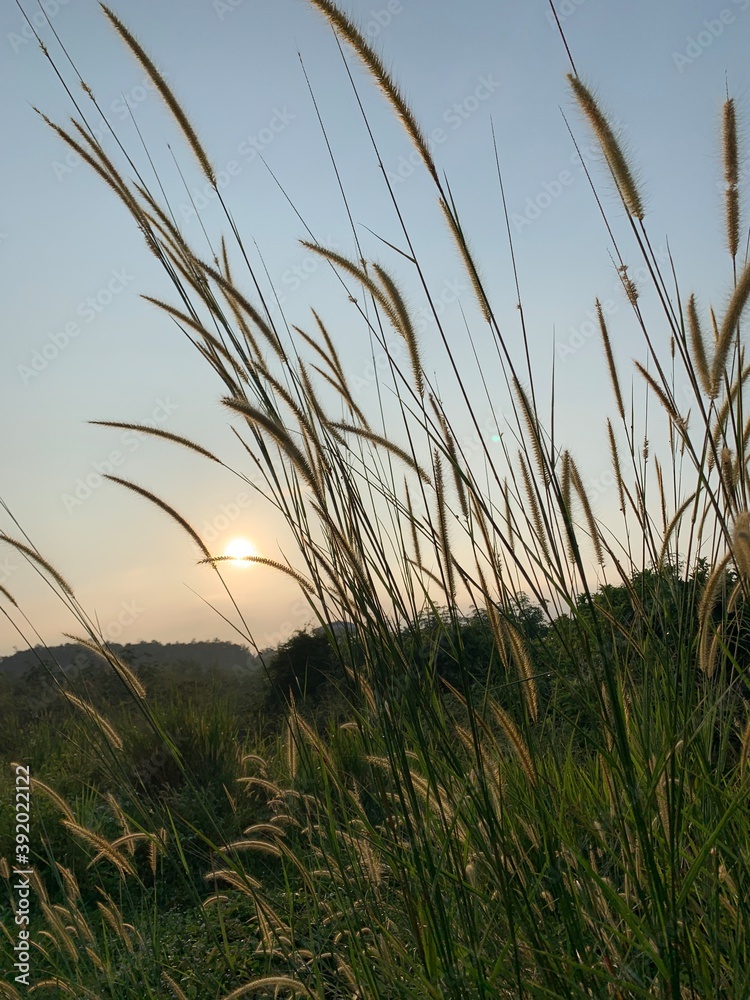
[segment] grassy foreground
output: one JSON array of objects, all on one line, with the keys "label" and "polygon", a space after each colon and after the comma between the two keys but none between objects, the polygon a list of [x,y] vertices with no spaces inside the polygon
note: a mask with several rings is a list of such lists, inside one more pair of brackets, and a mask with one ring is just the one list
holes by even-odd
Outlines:
[{"label": "grassy foreground", "polygon": [[[596,309],[612,393],[612,420],[605,425],[622,520],[618,527],[598,520],[574,455],[540,419],[521,302],[520,327],[509,340],[501,329],[449,191],[399,87],[356,25],[329,0],[310,0],[373,77],[417,150],[484,321],[470,333],[496,347],[496,370],[486,380],[510,392],[514,449],[468,455],[425,369],[413,314],[391,270],[365,257],[353,226],[351,257],[307,239],[304,245],[333,268],[365,331],[383,351],[394,331],[403,347],[381,378],[396,400],[388,414],[361,410],[324,317],[290,335],[273,318],[273,292],[226,211],[227,237],[209,261],[185,240],[162,190],[147,186],[123,146],[115,163],[81,118],[68,128],[49,123],[123,202],[174,285],[174,301],[153,304],[178,324],[225,386],[224,404],[237,420],[249,467],[236,472],[283,515],[298,554],[288,563],[271,554],[252,558],[294,578],[324,632],[267,661],[268,686],[261,691],[217,693],[201,707],[172,688],[156,693],[103,642],[62,576],[27,541],[3,536],[45,573],[81,622],[81,641],[101,653],[110,687],[60,681],[72,708],[62,721],[33,720],[33,802],[43,841],[34,844],[33,987],[41,995],[111,998],[359,997],[364,998],[741,997],[750,995],[747,662],[750,559],[748,375],[741,322],[750,291],[750,268],[741,257],[736,115],[730,98],[722,112],[729,290],[724,310],[705,312],[652,251],[641,195],[617,139],[592,94],[574,72],[569,85],[609,167],[618,203],[610,222],[612,252],[646,357],[638,367],[652,403],[651,426],[639,432],[615,365],[604,314]],[[107,17],[159,91],[223,207],[211,157],[151,59],[114,13]],[[482,441],[479,411],[404,223],[398,260],[428,297],[465,411]],[[222,565],[169,500],[120,479],[188,534],[218,574]],[[660,313],[648,319],[627,269],[645,266]],[[148,427],[113,423],[163,438],[218,462],[200,443]],[[4,968],[12,968],[16,927],[5,919]],[[656,411],[665,422],[664,455],[651,454]],[[678,369],[691,388],[688,405],[674,393]],[[8,975],[3,995],[20,998],[28,988]],[[260,697],[277,725],[255,723]],[[10,854],[2,870],[13,900]],[[399,208],[384,171],[387,199]]]}]

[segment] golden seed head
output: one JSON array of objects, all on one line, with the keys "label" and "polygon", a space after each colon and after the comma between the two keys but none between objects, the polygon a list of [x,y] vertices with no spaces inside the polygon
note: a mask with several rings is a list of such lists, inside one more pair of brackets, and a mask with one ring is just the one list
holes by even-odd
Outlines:
[{"label": "golden seed head", "polygon": [[728,186],[733,186],[737,184],[739,175],[738,165],[739,161],[735,107],[733,99],[728,99],[723,106],[722,115],[722,133],[725,180]]},{"label": "golden seed head", "polygon": [[721,453],[720,461],[722,477],[727,487],[731,489],[736,485],[737,473],[731,450],[727,447],[723,447]]},{"label": "golden seed head", "polygon": [[750,583],[750,513],[746,511],[739,513],[736,517],[732,534],[732,553],[739,573],[745,583]]},{"label": "golden seed head", "polygon": [[725,205],[726,213],[727,244],[730,254],[734,258],[737,254],[739,249],[740,229],[739,194],[736,186],[729,186],[726,191]]},{"label": "golden seed head", "polygon": [[632,217],[641,220],[645,215],[642,201],[633,176],[622,149],[612,129],[598,105],[592,93],[576,76],[569,74],[568,79],[583,113],[586,117],[604,154],[628,212]]}]

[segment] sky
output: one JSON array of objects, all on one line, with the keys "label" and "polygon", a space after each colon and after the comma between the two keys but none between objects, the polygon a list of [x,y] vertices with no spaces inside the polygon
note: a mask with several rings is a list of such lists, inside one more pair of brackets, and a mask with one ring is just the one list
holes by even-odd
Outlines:
[{"label": "sky", "polygon": [[[146,423],[196,439],[241,466],[218,384],[184,336],[140,296],[170,296],[167,282],[120,203],[41,121],[34,108],[63,124],[72,112],[70,99],[13,3],[0,8],[0,123],[3,129],[0,330],[0,495],[40,552],[68,579],[82,605],[112,642],[239,638],[222,617],[230,612],[211,570],[199,565],[189,538],[159,512],[100,476],[110,470],[163,496],[191,521],[218,555],[234,537],[249,539],[261,554],[277,559],[284,526],[237,478],[161,441],[89,424],[92,419]],[[587,130],[576,113],[566,80],[570,66],[545,0],[350,0],[344,5],[392,69],[429,137],[437,163],[447,177],[504,329],[519,346],[515,290],[497,185],[491,130],[494,126],[530,334],[532,364],[543,384],[556,371],[556,431],[578,458],[598,512],[616,504],[603,427],[612,400],[591,314],[597,295],[605,307],[618,363],[628,376],[643,347],[612,268],[608,236],[574,151],[567,119],[621,235],[628,232]],[[312,306],[328,318],[363,408],[377,405],[371,345],[354,327],[340,286],[299,241],[311,232],[319,242],[351,253],[352,237],[306,82],[306,71],[329,135],[366,251],[409,283],[402,262],[368,231],[395,242],[400,235],[331,30],[305,0],[113,0],[112,7],[145,46],[188,111],[218,171],[223,196],[245,238],[258,248],[290,323],[309,326]],[[646,221],[657,255],[671,249],[682,287],[720,305],[726,301],[730,272],[723,236],[719,116],[726,86],[737,101],[741,126],[748,127],[750,0],[555,0],[576,67],[601,98],[635,165],[646,203]],[[29,0],[21,1],[75,94],[82,96],[53,28],[128,148],[139,148],[133,120],[145,138],[187,236],[215,244],[227,225],[158,95],[92,0],[42,0],[52,27]],[[346,52],[396,195],[413,229],[453,344],[465,350],[463,311],[480,341],[484,335],[463,270],[446,237],[430,185],[402,129],[353,57]],[[268,568],[229,568],[225,574],[260,648],[274,645],[310,620],[295,588]],[[36,572],[9,546],[0,547],[0,585],[10,591],[45,642],[55,644],[77,624]],[[451,405],[453,390],[434,324],[426,318],[417,325],[433,379]],[[0,617],[0,656],[35,640],[32,627],[5,603],[18,627]],[[425,304],[415,286],[409,299],[418,317]],[[470,440],[470,425],[457,407],[456,426]],[[479,410],[481,424],[490,439],[500,431]],[[744,195],[750,166],[747,146],[742,151]],[[104,121],[86,109],[110,149]],[[0,529],[18,537],[18,528],[3,514]]]}]

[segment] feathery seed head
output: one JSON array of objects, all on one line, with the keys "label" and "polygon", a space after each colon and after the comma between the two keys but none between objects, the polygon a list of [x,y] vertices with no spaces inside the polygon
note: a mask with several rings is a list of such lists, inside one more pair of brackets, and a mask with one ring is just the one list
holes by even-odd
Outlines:
[{"label": "feathery seed head", "polygon": [[744,511],[736,516],[732,536],[732,551],[737,569],[745,584],[750,584],[750,512]]},{"label": "feathery seed head", "polygon": [[691,293],[687,306],[688,329],[693,360],[701,387],[709,398],[715,398],[715,390],[707,358],[706,346],[700,324],[695,297]]},{"label": "feathery seed head", "polygon": [[111,23],[148,75],[181,129],[211,186],[216,186],[216,177],[212,166],[191,123],[162,75],[144,49],[114,12],[101,3],[102,9]]},{"label": "feathery seed head", "polygon": [[737,254],[739,245],[740,222],[738,185],[739,173],[738,139],[734,99],[728,99],[723,106],[722,119],[722,129],[724,172],[727,187],[725,195],[727,238],[730,255],[734,258]]},{"label": "feathery seed head", "polygon": [[736,186],[731,186],[726,189],[725,201],[727,244],[730,254],[733,258],[737,255],[739,247],[740,226],[739,194]]},{"label": "feathery seed head", "polygon": [[721,475],[726,488],[731,491],[737,485],[738,470],[733,458],[732,451],[726,446],[721,449],[720,462]]},{"label": "feathery seed head", "polygon": [[581,109],[586,117],[603,152],[627,210],[632,217],[640,220],[644,219],[644,208],[634,178],[621,147],[615,135],[591,92],[576,75],[568,74],[568,79]]},{"label": "feathery seed head", "polygon": [[330,0],[311,0],[312,4],[323,14],[337,33],[353,50],[372,75],[393,108],[431,175],[439,186],[439,178],[426,139],[402,93],[386,69],[382,60],[353,21]]},{"label": "feathery seed head", "polygon": [[724,374],[731,346],[743,312],[750,294],[750,262],[744,269],[737,282],[729,303],[717,338],[715,354],[712,370],[712,378],[717,386]]},{"label": "feathery seed head", "polygon": [[599,299],[596,299],[596,310],[610,377],[617,405],[619,415],[624,423],[625,419],[625,413],[621,390],[613,355],[610,339],[603,312]]},{"label": "feathery seed head", "polygon": [[628,265],[623,264],[617,268],[626,295],[631,305],[635,306],[637,302],[639,295],[638,289],[634,281],[627,275]]},{"label": "feathery seed head", "polygon": [[728,186],[733,186],[738,183],[739,175],[738,137],[737,130],[735,104],[733,99],[729,99],[723,104],[722,115],[722,139],[725,181]]}]

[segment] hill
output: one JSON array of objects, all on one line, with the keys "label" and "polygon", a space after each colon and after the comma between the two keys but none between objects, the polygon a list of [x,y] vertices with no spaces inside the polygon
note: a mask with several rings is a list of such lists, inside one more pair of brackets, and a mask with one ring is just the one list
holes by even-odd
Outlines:
[{"label": "hill", "polygon": [[[129,665],[135,667],[173,668],[181,665],[230,673],[244,673],[256,670],[260,665],[260,660],[246,646],[225,641],[211,640],[186,643],[162,643],[155,641],[147,641],[124,645],[113,643],[109,645],[117,656]],[[71,643],[51,647],[37,646],[32,649],[22,650],[0,659],[0,676],[14,681],[35,668],[46,666],[54,673],[61,671],[70,674],[102,663],[101,658],[79,644]]]}]

